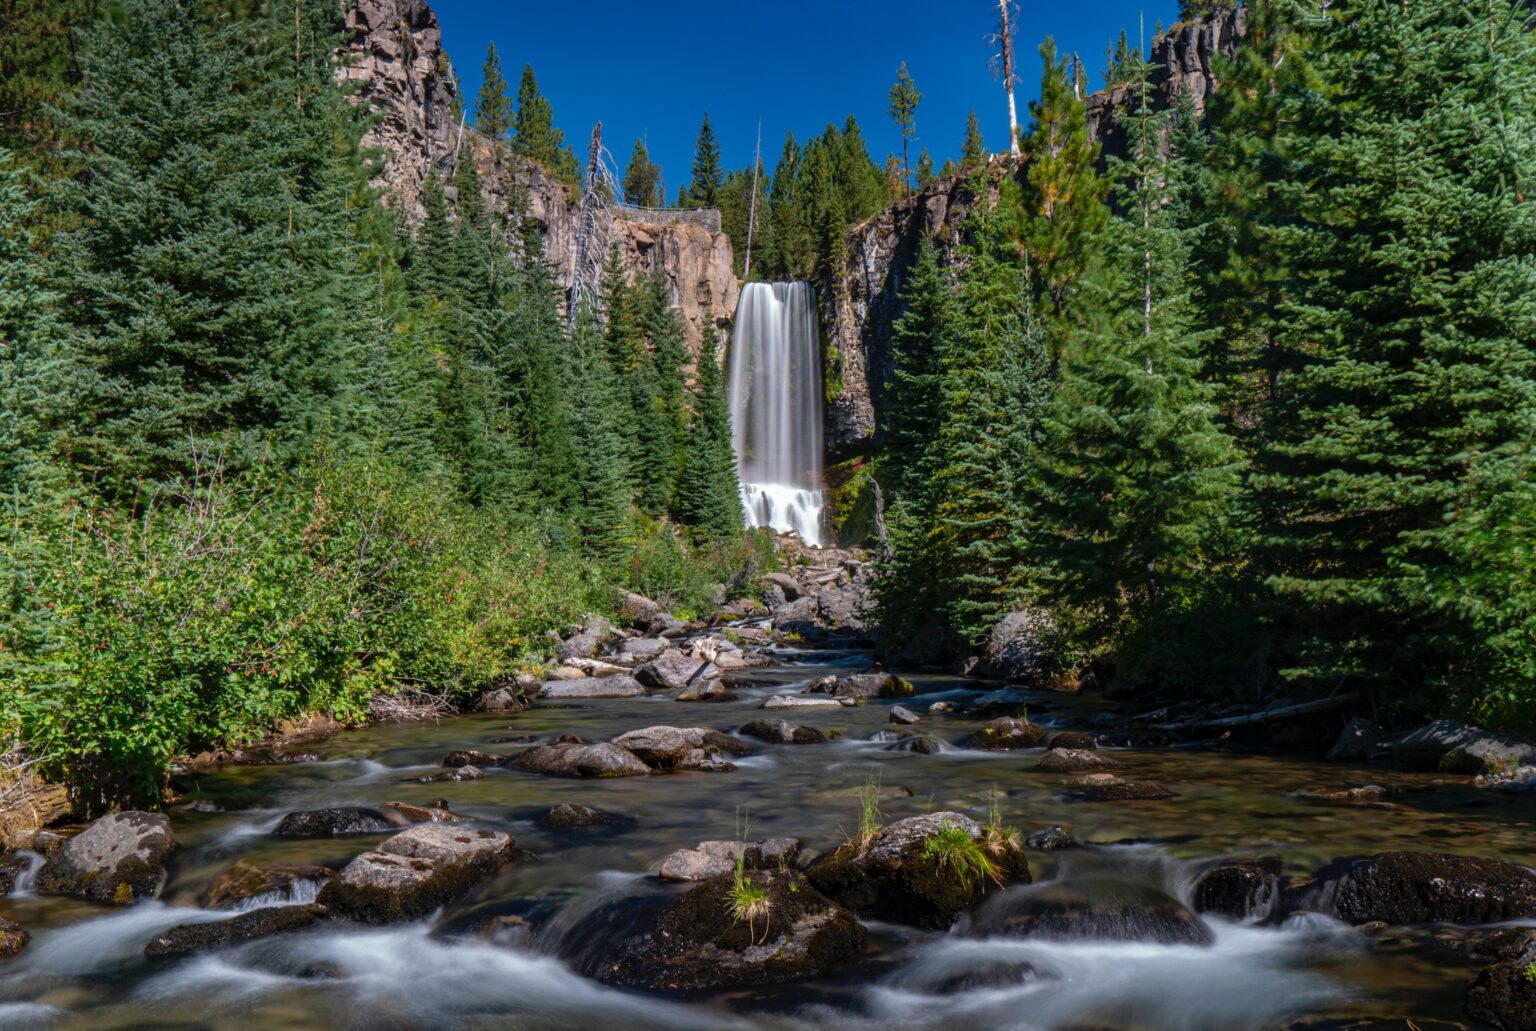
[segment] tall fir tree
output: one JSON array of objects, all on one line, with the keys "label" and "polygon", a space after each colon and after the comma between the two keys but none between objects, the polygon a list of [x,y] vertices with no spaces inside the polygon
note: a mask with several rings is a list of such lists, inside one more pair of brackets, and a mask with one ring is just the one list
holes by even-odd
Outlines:
[{"label": "tall fir tree", "polygon": [[890,89],[888,96],[888,113],[899,132],[902,142],[902,184],[905,193],[909,195],[911,190],[912,167],[909,154],[910,143],[915,136],[915,114],[922,95],[917,89],[904,62],[898,68],[897,79]]},{"label": "tall fir tree", "polygon": [[661,207],[665,205],[664,192],[660,166],[651,161],[644,139],[637,139],[621,183],[625,203],[643,207]]},{"label": "tall fir tree", "polygon": [[514,119],[514,109],[508,93],[509,86],[503,74],[497,50],[493,41],[488,44],[487,55],[484,63],[482,83],[475,103],[475,126],[478,131],[496,141],[504,141],[512,129]]},{"label": "tall fir tree", "polygon": [[688,188],[688,206],[698,208],[715,208],[719,206],[720,194],[724,181],[719,144],[706,111],[696,140],[692,171],[692,179]]},{"label": "tall fir tree", "polygon": [[717,346],[706,340],[698,358],[695,381],[690,398],[690,413],[677,489],[677,517],[704,539],[722,539],[738,534],[744,524],[729,413]]},{"label": "tall fir tree", "polygon": [[519,83],[516,112],[512,124],[511,145],[513,152],[536,162],[562,181],[573,185],[580,181],[580,170],[576,157],[564,141],[563,132],[554,126],[552,106],[541,92],[533,69],[526,63]]},{"label": "tall fir tree", "polygon": [[968,174],[973,173],[986,164],[986,149],[974,108],[968,113],[965,136],[962,143],[959,170]]}]

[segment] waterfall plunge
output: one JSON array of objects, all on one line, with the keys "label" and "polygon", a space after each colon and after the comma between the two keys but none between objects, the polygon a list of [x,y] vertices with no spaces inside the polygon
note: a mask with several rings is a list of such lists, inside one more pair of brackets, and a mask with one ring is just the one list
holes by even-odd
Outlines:
[{"label": "waterfall plunge", "polygon": [[808,282],[787,283],[750,283],[743,287],[736,315],[729,365],[729,402],[743,504],[748,524],[798,534],[808,545],[822,545],[822,463],[823,441],[821,359],[815,291]]}]

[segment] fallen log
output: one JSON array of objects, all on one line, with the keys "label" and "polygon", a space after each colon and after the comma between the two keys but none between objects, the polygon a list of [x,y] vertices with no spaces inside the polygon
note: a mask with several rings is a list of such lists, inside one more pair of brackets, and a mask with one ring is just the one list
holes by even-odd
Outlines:
[{"label": "fallen log", "polygon": [[1329,711],[1361,702],[1360,692],[1348,692],[1326,698],[1287,705],[1238,716],[1206,720],[1194,720],[1177,723],[1154,724],[1151,728],[1160,731],[1221,730],[1267,723]]}]

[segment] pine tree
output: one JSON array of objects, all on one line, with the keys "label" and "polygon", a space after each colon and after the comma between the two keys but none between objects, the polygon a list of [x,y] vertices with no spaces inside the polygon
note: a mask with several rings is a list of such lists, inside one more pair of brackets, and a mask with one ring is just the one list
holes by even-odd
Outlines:
[{"label": "pine tree", "polygon": [[1129,43],[1126,31],[1121,30],[1116,43],[1106,51],[1106,67],[1104,73],[1104,88],[1110,90],[1136,80],[1141,62],[1140,55],[1134,52]]},{"label": "pine tree", "polygon": [[925,147],[920,153],[916,173],[917,187],[921,189],[927,186],[934,179],[934,172],[933,159]]},{"label": "pine tree", "polygon": [[909,145],[915,134],[915,113],[922,95],[916,88],[904,62],[898,68],[897,79],[888,93],[889,104],[888,111],[900,134],[903,148],[901,169],[903,190],[906,195],[911,195],[911,166],[909,158]]},{"label": "pine tree", "polygon": [[831,172],[840,194],[844,214],[849,222],[859,222],[879,212],[886,206],[888,197],[881,171],[872,160],[856,119],[850,114],[841,128],[829,125],[822,135],[822,141],[832,167]]},{"label": "pine tree", "polygon": [[771,269],[773,275],[790,279],[807,279],[814,264],[814,232],[802,197],[801,168],[803,153],[794,136],[790,132],[774,170],[769,194],[772,235]]},{"label": "pine tree", "polygon": [[515,113],[508,92],[508,84],[503,75],[495,44],[491,41],[488,45],[487,54],[483,68],[483,80],[475,104],[475,126],[478,131],[495,141],[503,141],[512,128]]},{"label": "pine tree", "polygon": [[525,65],[520,81],[517,98],[517,109],[512,125],[511,145],[513,152],[536,162],[562,181],[573,185],[580,181],[580,169],[574,153],[565,145],[562,131],[554,127],[552,108],[549,102],[541,93],[531,65]]},{"label": "pine tree", "polygon": [[744,524],[730,421],[722,374],[715,346],[706,343],[698,358],[696,380],[691,393],[691,409],[677,491],[677,517],[705,539],[717,539],[737,535]]},{"label": "pine tree", "polygon": [[931,239],[924,233],[900,294],[902,313],[892,327],[892,348],[893,373],[884,404],[887,414],[880,469],[893,499],[916,499],[933,473],[923,464],[924,451],[936,437],[943,418],[941,406],[942,383],[939,373],[939,360],[951,347],[949,338],[954,329],[955,317],[952,288],[940,267]]},{"label": "pine tree", "polygon": [[577,390],[573,391],[571,409],[574,442],[580,468],[576,480],[576,521],[585,551],[610,566],[623,557],[630,510],[630,479],[622,422],[625,412],[617,378],[608,357],[602,333],[590,314],[584,312],[578,319],[571,345],[574,353]]},{"label": "pine tree", "polygon": [[644,141],[637,138],[631,157],[623,177],[621,185],[626,203],[642,207],[663,207],[665,202],[660,167],[650,160]]},{"label": "pine tree", "polygon": [[984,166],[987,160],[985,146],[974,109],[968,114],[965,137],[962,143],[959,171],[969,174]]},{"label": "pine tree", "polygon": [[691,180],[688,190],[688,206],[698,208],[715,208],[719,206],[719,195],[724,182],[724,175],[721,164],[719,146],[706,111],[696,141]]},{"label": "pine tree", "polygon": [[79,76],[74,33],[90,24],[98,16],[98,0],[29,0],[9,3],[0,8],[0,39],[7,41],[0,48],[0,145],[13,150],[18,160],[29,159],[43,163],[53,175],[66,171],[58,159],[65,151],[58,147],[57,129],[48,110],[62,105]]}]

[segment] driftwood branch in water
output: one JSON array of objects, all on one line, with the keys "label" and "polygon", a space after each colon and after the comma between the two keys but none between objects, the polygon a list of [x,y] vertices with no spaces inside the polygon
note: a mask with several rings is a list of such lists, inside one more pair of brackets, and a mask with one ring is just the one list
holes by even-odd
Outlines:
[{"label": "driftwood branch in water", "polygon": [[1210,720],[1194,720],[1176,723],[1153,724],[1152,729],[1161,731],[1220,730],[1266,723],[1324,712],[1361,702],[1360,692],[1348,692],[1326,698],[1277,707],[1243,715]]}]

